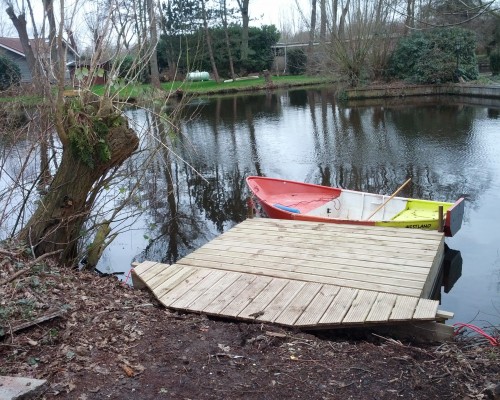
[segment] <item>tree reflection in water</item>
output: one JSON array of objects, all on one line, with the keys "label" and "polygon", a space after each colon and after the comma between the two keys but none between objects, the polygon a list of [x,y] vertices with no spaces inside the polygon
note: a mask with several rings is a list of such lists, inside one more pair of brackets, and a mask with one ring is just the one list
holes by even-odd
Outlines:
[{"label": "tree reflection in water", "polygon": [[[162,150],[145,186],[150,205],[147,218],[151,228],[149,245],[138,258],[170,262],[174,261],[246,218],[246,200],[249,194],[245,185],[245,178],[250,175],[261,175],[391,195],[409,176],[413,180],[400,195],[411,197],[447,201],[452,201],[467,194],[465,224],[458,236],[450,241],[464,256],[464,261],[489,254],[477,235],[471,236],[468,231],[481,232],[480,237],[493,237],[490,225],[476,228],[468,218],[472,213],[480,214],[486,197],[489,209],[499,194],[492,189],[500,186],[500,174],[495,159],[499,149],[493,133],[498,131],[492,124],[496,123],[500,104],[476,100],[470,105],[463,99],[445,97],[364,101],[337,103],[333,90],[319,89],[269,92],[262,94],[228,96],[192,102],[198,117],[183,120],[179,134],[164,133],[168,129],[156,121],[158,134],[166,135],[172,151]],[[477,262],[489,269],[492,262],[488,257]],[[482,222],[496,227],[489,217],[483,216]]]}]

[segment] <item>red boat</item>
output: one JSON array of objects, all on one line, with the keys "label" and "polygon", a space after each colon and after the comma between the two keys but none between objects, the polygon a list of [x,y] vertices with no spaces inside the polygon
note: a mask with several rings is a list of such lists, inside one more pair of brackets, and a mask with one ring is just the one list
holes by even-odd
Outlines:
[{"label": "red boat", "polygon": [[250,176],[246,180],[250,189],[258,200],[268,217],[272,218],[374,226],[399,227],[437,230],[440,226],[440,216],[444,216],[443,230],[447,236],[453,236],[461,227],[464,211],[464,199],[462,198],[453,203],[413,199],[354,191],[287,180],[254,176]]}]

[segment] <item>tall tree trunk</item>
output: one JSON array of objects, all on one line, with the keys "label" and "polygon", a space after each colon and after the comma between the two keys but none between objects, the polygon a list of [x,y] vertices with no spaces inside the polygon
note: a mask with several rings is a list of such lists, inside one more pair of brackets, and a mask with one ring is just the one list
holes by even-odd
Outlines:
[{"label": "tall tree trunk", "polygon": [[207,0],[201,0],[202,14],[203,21],[206,39],[207,47],[214,77],[214,78],[218,84],[220,81],[217,68],[214,57],[211,38],[210,31],[208,25],[207,15],[205,5],[205,1]]},{"label": "tall tree trunk", "polygon": [[48,20],[49,24],[49,34],[48,38],[49,40],[50,58],[48,58],[49,62],[46,68],[54,75],[49,78],[53,79],[59,76],[58,69],[57,65],[58,57],[56,37],[57,33],[56,28],[56,22],[54,14],[53,0],[43,0],[44,10]]},{"label": "tall tree trunk", "polygon": [[226,0],[222,0],[222,20],[225,37],[226,46],[228,54],[230,71],[231,77],[233,80],[236,79],[236,75],[234,69],[234,65],[232,56],[231,47],[228,31],[227,16],[227,7]]},{"label": "tall tree trunk", "polygon": [[311,15],[310,24],[309,39],[307,51],[307,70],[309,74],[311,74],[315,65],[314,59],[314,44],[316,25],[316,10],[317,0],[312,0],[311,5]]},{"label": "tall tree trunk", "polygon": [[157,89],[161,89],[160,77],[159,72],[157,53],[158,34],[157,29],[157,25],[156,12],[155,12],[153,0],[147,0],[147,7],[149,15],[150,31],[150,53],[151,51],[150,60],[150,64],[151,84],[153,88]]},{"label": "tall tree trunk", "polygon": [[407,9],[406,13],[405,30],[405,34],[408,34],[409,30],[414,27],[414,14],[415,0],[407,0]]},{"label": "tall tree trunk", "polygon": [[338,0],[332,0],[332,22],[331,31],[333,38],[336,38],[338,33],[337,23],[338,13]]},{"label": "tall tree trunk", "polygon": [[349,8],[350,0],[347,0],[342,12],[339,22],[338,32],[338,36],[340,40],[344,40],[345,38],[345,21]]},{"label": "tall tree trunk", "polygon": [[237,0],[241,14],[242,18],[242,38],[240,50],[240,57],[241,61],[245,61],[248,59],[249,51],[249,44],[248,46],[249,38],[249,0]]},{"label": "tall tree trunk", "polygon": [[138,139],[134,131],[127,126],[125,119],[121,125],[111,127],[105,138],[111,153],[110,159],[106,161],[96,161],[94,167],[87,165],[70,147],[69,142],[63,142],[63,149],[62,160],[46,195],[41,200],[40,205],[27,224],[19,234],[19,239],[30,244],[36,256],[55,251],[61,251],[61,261],[69,265],[73,263],[78,253],[78,242],[84,230],[84,224],[92,208],[94,201],[102,187],[99,183],[105,176],[108,171],[121,165],[132,153],[138,146]]},{"label": "tall tree trunk", "polygon": [[27,31],[27,26],[26,17],[24,13],[22,13],[17,16],[14,11],[12,5],[6,9],[6,13],[7,13],[17,31],[25,56],[28,67],[32,76],[33,82],[36,86],[40,87],[40,78],[39,70],[36,58],[33,50],[30,44],[29,37]]},{"label": "tall tree trunk", "polygon": [[320,43],[323,44],[326,42],[327,20],[326,4],[326,0],[320,0]]}]

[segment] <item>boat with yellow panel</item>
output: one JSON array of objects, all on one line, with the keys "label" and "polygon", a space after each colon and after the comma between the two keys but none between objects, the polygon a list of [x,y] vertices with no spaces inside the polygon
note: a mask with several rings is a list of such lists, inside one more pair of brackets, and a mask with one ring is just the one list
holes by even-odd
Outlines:
[{"label": "boat with yellow panel", "polygon": [[414,199],[394,196],[399,190],[392,195],[382,195],[311,184],[281,179],[251,176],[247,180],[247,184],[267,215],[271,218],[360,225],[394,227],[435,230],[442,228],[447,236],[453,236],[461,227],[464,211],[464,199],[460,198],[455,203]]}]

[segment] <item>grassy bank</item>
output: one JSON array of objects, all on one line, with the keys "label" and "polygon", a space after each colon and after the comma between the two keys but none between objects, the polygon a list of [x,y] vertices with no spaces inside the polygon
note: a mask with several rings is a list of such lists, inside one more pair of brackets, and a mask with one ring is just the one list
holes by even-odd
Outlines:
[{"label": "grassy bank", "polygon": [[[169,82],[162,83],[162,88],[168,97],[168,94],[205,95],[213,95],[251,91],[264,90],[268,88],[263,77],[259,77],[226,82],[222,82],[218,83],[214,81],[192,82],[183,81]],[[310,86],[334,82],[332,78],[300,75],[301,76],[276,76],[272,77],[272,89],[289,87]],[[150,93],[152,88],[150,84],[131,84],[112,89],[112,94],[118,93],[121,101],[133,101],[141,97]],[[5,103],[18,102],[26,106],[32,106],[43,102],[43,99],[32,95],[27,95],[21,92],[10,91],[0,96],[0,104]],[[105,93],[106,87],[103,85],[96,85],[91,88],[94,93],[101,96]],[[69,87],[65,92],[65,95],[70,96],[78,92]]]},{"label": "grassy bank", "polygon": [[[226,82],[222,82],[218,83],[212,80],[200,82],[189,82],[185,81],[179,82],[170,82],[162,83],[162,89],[168,93],[180,93],[192,95],[211,95],[249,91],[263,90],[267,88],[266,83],[263,77],[259,77]],[[318,77],[314,77],[301,75],[299,76],[276,76],[272,77],[272,88],[307,86],[315,85],[332,82],[332,78]],[[129,85],[119,89],[119,94],[121,99],[136,99],[151,90],[151,85],[146,84],[140,85]],[[92,90],[99,95],[104,95],[105,87],[101,85],[95,85]]]}]

